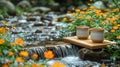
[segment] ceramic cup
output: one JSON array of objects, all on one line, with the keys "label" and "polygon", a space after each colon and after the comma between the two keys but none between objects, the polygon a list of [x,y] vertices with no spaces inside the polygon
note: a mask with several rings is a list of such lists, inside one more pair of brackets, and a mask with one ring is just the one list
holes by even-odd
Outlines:
[{"label": "ceramic cup", "polygon": [[90,37],[93,42],[98,43],[102,43],[104,40],[104,29],[100,28],[94,28],[90,29],[91,32]]},{"label": "ceramic cup", "polygon": [[77,26],[76,31],[76,36],[80,39],[88,39],[89,33],[88,29],[89,31],[89,27],[85,26]]}]

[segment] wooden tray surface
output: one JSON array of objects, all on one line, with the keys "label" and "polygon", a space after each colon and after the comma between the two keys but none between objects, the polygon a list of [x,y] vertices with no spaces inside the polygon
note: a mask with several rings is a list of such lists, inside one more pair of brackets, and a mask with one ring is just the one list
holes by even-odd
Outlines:
[{"label": "wooden tray surface", "polygon": [[66,42],[76,45],[87,48],[92,49],[97,49],[106,47],[108,45],[116,44],[116,42],[113,42],[108,40],[104,40],[104,42],[102,43],[93,43],[90,39],[90,38],[86,40],[82,40],[77,38],[77,36],[72,36],[74,37],[65,37],[63,38],[65,42]]}]

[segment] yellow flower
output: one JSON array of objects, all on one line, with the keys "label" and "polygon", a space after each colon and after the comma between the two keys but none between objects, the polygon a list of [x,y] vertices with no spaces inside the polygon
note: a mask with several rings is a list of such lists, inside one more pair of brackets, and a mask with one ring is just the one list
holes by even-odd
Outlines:
[{"label": "yellow flower", "polygon": [[101,65],[100,67],[106,67],[104,63],[102,64]]},{"label": "yellow flower", "polygon": [[92,0],[89,1],[92,2]]},{"label": "yellow flower", "polygon": [[67,11],[67,14],[71,13],[69,12],[71,11]]},{"label": "yellow flower", "polygon": [[69,18],[69,22],[72,22],[73,21],[72,17],[70,20]]},{"label": "yellow flower", "polygon": [[115,38],[120,39],[120,35]]},{"label": "yellow flower", "polygon": [[58,22],[58,18],[57,19],[56,17],[55,22]]},{"label": "yellow flower", "polygon": [[67,20],[66,16],[64,19],[63,17],[63,21],[67,21]]},{"label": "yellow flower", "polygon": [[118,28],[118,26],[113,26],[113,29],[117,30]]},{"label": "yellow flower", "polygon": [[29,56],[29,53],[26,51],[20,51],[19,55],[20,53],[20,56],[27,57]]},{"label": "yellow flower", "polygon": [[28,65],[24,65],[24,67],[31,67]]},{"label": "yellow flower", "polygon": [[110,32],[114,33],[115,31],[113,28]]},{"label": "yellow flower", "polygon": [[3,20],[2,23],[6,26],[8,26],[7,22]]},{"label": "yellow flower", "polygon": [[33,59],[37,60],[36,59],[38,58],[38,54],[34,53],[36,54],[33,54],[32,58],[33,56]]},{"label": "yellow flower", "polygon": [[120,26],[120,24],[117,25]]},{"label": "yellow flower", "polygon": [[84,18],[82,16],[78,16],[79,19]]},{"label": "yellow flower", "polygon": [[82,10],[87,10],[87,8],[83,8]]},{"label": "yellow flower", "polygon": [[90,6],[89,9],[93,9],[94,7],[95,6]]},{"label": "yellow flower", "polygon": [[0,34],[1,34],[5,35],[7,31],[5,28],[0,27]]},{"label": "yellow flower", "polygon": [[72,13],[71,15],[72,17],[75,16],[75,13]]},{"label": "yellow flower", "polygon": [[16,57],[16,61],[19,62],[24,62],[23,58],[21,57]]},{"label": "yellow flower", "polygon": [[86,5],[90,6],[92,4],[89,3]]},{"label": "yellow flower", "polygon": [[9,65],[8,64],[4,64],[4,65],[1,66],[3,67],[9,67]]},{"label": "yellow flower", "polygon": [[16,44],[17,44],[22,46],[24,43],[23,39],[19,38],[18,38],[15,40]]},{"label": "yellow flower", "polygon": [[103,26],[105,23],[106,22],[102,22]]},{"label": "yellow flower", "polygon": [[16,27],[14,26],[11,27],[14,29],[16,29]]},{"label": "yellow flower", "polygon": [[12,43],[11,41],[10,45],[12,46],[16,46],[16,43]]},{"label": "yellow flower", "polygon": [[5,43],[5,40],[0,38],[0,45],[1,45]]},{"label": "yellow flower", "polygon": [[14,53],[10,51],[9,53],[8,51],[8,56],[13,56],[14,54]]},{"label": "yellow flower", "polygon": [[80,12],[80,9],[76,9],[75,12],[78,13]]},{"label": "yellow flower", "polygon": [[40,65],[38,66],[40,67],[44,67],[44,65],[42,64]]},{"label": "yellow flower", "polygon": [[65,64],[63,64],[59,62],[58,63],[57,61],[53,63],[54,64],[50,66],[52,67],[65,67]]},{"label": "yellow flower", "polygon": [[44,56],[46,59],[50,59],[54,58],[54,53],[50,50],[44,52]]},{"label": "yellow flower", "polygon": [[119,8],[116,8],[111,11],[113,12],[119,12]]}]

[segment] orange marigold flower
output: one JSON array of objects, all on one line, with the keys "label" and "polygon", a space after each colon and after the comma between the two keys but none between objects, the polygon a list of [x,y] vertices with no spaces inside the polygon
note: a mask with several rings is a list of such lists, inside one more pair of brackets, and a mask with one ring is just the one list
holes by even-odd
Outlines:
[{"label": "orange marigold flower", "polygon": [[9,67],[9,65],[8,64],[4,64],[4,65],[1,66],[3,67]]},{"label": "orange marigold flower", "polygon": [[19,62],[24,62],[23,58],[21,57],[16,57],[16,61]]},{"label": "orange marigold flower", "polygon": [[114,33],[115,31],[113,28],[110,32]]},{"label": "orange marigold flower", "polygon": [[113,17],[109,20],[112,21],[116,20],[115,19],[115,17]]},{"label": "orange marigold flower", "polygon": [[52,67],[66,67],[65,64],[63,64],[59,62],[58,63],[57,61],[53,63],[54,64],[50,66]]},{"label": "orange marigold flower", "polygon": [[117,30],[118,28],[118,26],[113,26],[113,29]]},{"label": "orange marigold flower", "polygon": [[11,50],[9,53],[8,51],[8,56],[13,56],[14,54]]},{"label": "orange marigold flower", "polygon": [[18,38],[15,40],[16,44],[23,45],[24,43],[23,39],[19,38]]},{"label": "orange marigold flower", "polygon": [[118,25],[117,22],[113,22],[114,25]]},{"label": "orange marigold flower", "polygon": [[0,45],[1,45],[5,43],[5,40],[0,38]]},{"label": "orange marigold flower", "polygon": [[0,34],[1,34],[5,35],[7,31],[5,28],[0,27]]},{"label": "orange marigold flower", "polygon": [[24,57],[28,57],[29,55],[30,54],[26,51],[20,51],[20,53],[19,54]]},{"label": "orange marigold flower", "polygon": [[38,58],[38,54],[34,53],[36,54],[33,54],[32,58],[33,56],[33,59],[37,60],[36,59]]},{"label": "orange marigold flower", "polygon": [[80,9],[76,9],[75,12],[78,13],[80,12]]},{"label": "orange marigold flower", "polygon": [[46,59],[50,59],[54,58],[54,53],[50,50],[44,52],[44,56]]},{"label": "orange marigold flower", "polygon": [[95,6],[90,6],[89,9],[93,9],[94,7]]},{"label": "orange marigold flower", "polygon": [[79,12],[82,14],[85,14],[85,12],[83,11]]},{"label": "orange marigold flower", "polygon": [[40,67],[36,64],[34,63],[30,66],[33,67]]}]

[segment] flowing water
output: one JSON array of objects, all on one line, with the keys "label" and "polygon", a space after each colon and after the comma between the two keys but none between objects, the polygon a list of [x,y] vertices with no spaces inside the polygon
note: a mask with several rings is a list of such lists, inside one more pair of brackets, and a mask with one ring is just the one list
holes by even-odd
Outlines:
[{"label": "flowing water", "polygon": [[25,48],[25,50],[27,50],[32,57],[32,54],[37,53],[38,54],[40,59],[44,59],[44,53],[45,51],[50,49],[51,50],[54,52],[55,56],[55,58],[60,58],[68,56],[77,56],[78,47],[68,44],[64,45],[56,45],[52,47],[41,46],[37,47]]}]

